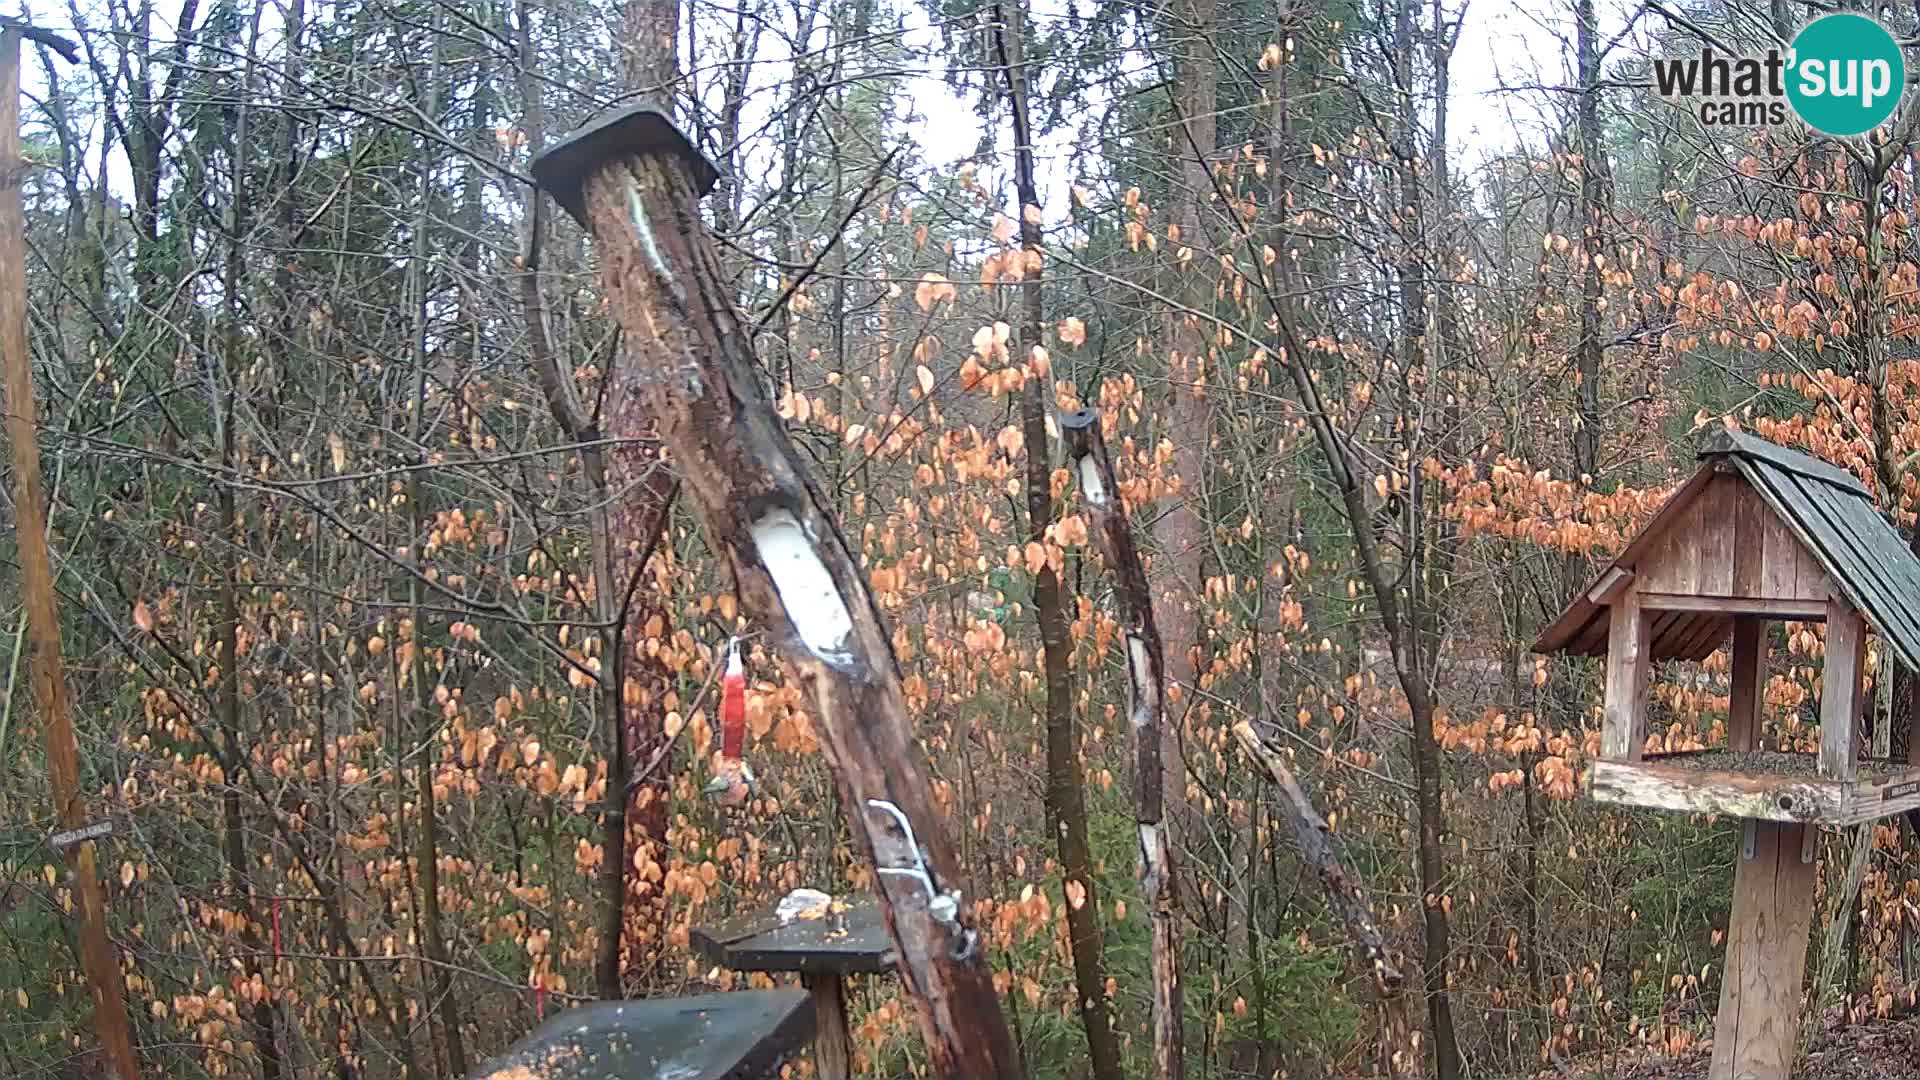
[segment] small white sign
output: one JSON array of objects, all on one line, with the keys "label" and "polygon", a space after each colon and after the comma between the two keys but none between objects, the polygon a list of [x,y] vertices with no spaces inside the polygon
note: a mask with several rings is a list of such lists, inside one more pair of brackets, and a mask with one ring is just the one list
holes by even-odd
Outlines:
[{"label": "small white sign", "polygon": [[86,841],[110,835],[114,829],[111,820],[103,820],[77,829],[55,833],[49,837],[49,845],[56,850],[61,850]]}]

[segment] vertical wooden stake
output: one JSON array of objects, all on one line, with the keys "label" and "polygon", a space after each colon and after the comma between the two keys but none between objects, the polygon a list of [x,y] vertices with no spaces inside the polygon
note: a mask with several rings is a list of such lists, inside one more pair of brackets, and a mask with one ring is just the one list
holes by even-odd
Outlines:
[{"label": "vertical wooden stake", "polygon": [[1817,863],[1802,860],[1803,833],[1814,826],[1747,820],[1755,839],[1751,856],[1739,851],[1720,1002],[1708,1080],[1787,1080],[1795,1054]]},{"label": "vertical wooden stake", "polygon": [[1827,605],[1827,630],[1825,662],[1822,678],[1821,714],[1820,773],[1824,778],[1851,781],[1855,779],[1859,754],[1864,695],[1862,678],[1865,666],[1866,628],[1864,618],[1842,599],[1830,598]]},{"label": "vertical wooden stake", "polygon": [[1767,658],[1766,621],[1760,617],[1742,616],[1735,619],[1731,664],[1731,694],[1727,728],[1727,745],[1730,750],[1748,751],[1756,748],[1759,740],[1761,711],[1767,679],[1766,662]]},{"label": "vertical wooden stake", "polygon": [[[72,728],[70,693],[63,674],[60,631],[46,532],[43,486],[37,439],[37,414],[27,336],[27,294],[22,187],[24,168],[20,137],[20,54],[23,29],[9,24],[0,34],[0,364],[4,365],[7,431],[14,467],[14,501],[34,689],[42,720],[57,821],[63,830],[75,830],[89,823],[80,792],[77,748]],[[96,1028],[108,1071],[122,1080],[136,1080],[137,1069],[118,959],[106,931],[103,893],[97,877],[95,843],[88,839],[66,849],[79,902],[83,961],[93,992]]]},{"label": "vertical wooden stake", "polygon": [[1651,615],[1641,607],[1637,588],[1630,587],[1614,601],[1610,615],[1603,728],[1602,756],[1607,759],[1636,761],[1642,758],[1647,737],[1645,724],[1649,673],[1651,664]]},{"label": "vertical wooden stake", "polygon": [[844,980],[836,974],[803,974],[802,983],[810,992],[815,1010],[816,1026],[815,1053],[817,1074],[820,1080],[849,1080],[852,1074],[852,1045],[846,1006]]}]

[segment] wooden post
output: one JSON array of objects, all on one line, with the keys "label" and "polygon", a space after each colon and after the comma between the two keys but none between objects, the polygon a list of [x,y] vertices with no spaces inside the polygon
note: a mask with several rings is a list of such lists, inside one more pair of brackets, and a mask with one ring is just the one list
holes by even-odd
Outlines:
[{"label": "wooden post", "polygon": [[1651,660],[1651,616],[1641,605],[1636,586],[1625,589],[1614,601],[1610,613],[1602,744],[1602,758],[1637,761],[1642,758],[1646,741],[1647,694]]},{"label": "wooden post", "polygon": [[[80,788],[78,753],[72,726],[70,692],[64,676],[60,627],[48,546],[42,474],[37,439],[37,414],[27,333],[27,295],[22,184],[25,167],[20,142],[20,54],[23,35],[47,42],[73,58],[72,44],[5,19],[0,36],[0,338],[6,398],[6,426],[14,467],[14,503],[33,682],[42,722],[56,817],[63,830],[78,830],[89,824]],[[134,1080],[138,1074],[119,961],[107,933],[103,890],[98,880],[94,840],[87,838],[64,849],[79,902],[83,961],[93,993],[95,1027],[108,1070],[123,1080]]]},{"label": "wooden post", "polygon": [[852,1043],[846,1007],[844,980],[837,974],[809,974],[802,975],[802,983],[810,993],[814,1006],[816,1026],[815,1049],[816,1069],[819,1080],[849,1080],[852,1074]]},{"label": "wooden post", "polygon": [[1817,863],[1802,859],[1807,830],[1816,826],[1748,820],[1743,823],[1754,839],[1750,858],[1743,844],[1738,859],[1721,994],[1708,1080],[1787,1080],[1796,1051],[1805,964]]},{"label": "wooden post", "polygon": [[1022,1072],[977,932],[971,925],[959,863],[939,816],[904,700],[896,656],[853,549],[774,410],[698,205],[718,174],[662,111],[642,105],[608,115],[552,147],[532,163],[533,175],[592,235],[601,257],[601,281],[633,362],[644,372],[631,393],[607,404],[611,429],[642,408],[653,418],[709,544],[731,569],[743,611],[767,629],[809,699],[855,840],[875,866],[875,886],[936,1077],[971,1080],[1020,1077]]},{"label": "wooden post", "polygon": [[1761,712],[1768,677],[1766,668],[1767,654],[1766,622],[1762,617],[1740,616],[1735,618],[1731,662],[1731,692],[1727,726],[1727,745],[1730,750],[1745,751],[1756,749],[1759,740]]},{"label": "wooden post", "polygon": [[1827,637],[1822,683],[1819,770],[1824,778],[1852,781],[1856,777],[1861,738],[1860,726],[1863,712],[1866,629],[1864,618],[1843,599],[1830,598],[1827,605]]}]

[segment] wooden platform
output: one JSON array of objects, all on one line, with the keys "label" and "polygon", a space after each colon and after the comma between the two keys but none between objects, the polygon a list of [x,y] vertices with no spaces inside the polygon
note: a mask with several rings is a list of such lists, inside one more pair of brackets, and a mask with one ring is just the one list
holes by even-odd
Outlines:
[{"label": "wooden platform", "polygon": [[1920,767],[1878,761],[1862,763],[1861,775],[1853,781],[1825,779],[1813,771],[1771,773],[1700,767],[1699,763],[1683,763],[1676,755],[1644,761],[1598,760],[1591,769],[1591,795],[1596,801],[1620,805],[1790,823],[1848,826],[1897,815],[1920,806]]}]

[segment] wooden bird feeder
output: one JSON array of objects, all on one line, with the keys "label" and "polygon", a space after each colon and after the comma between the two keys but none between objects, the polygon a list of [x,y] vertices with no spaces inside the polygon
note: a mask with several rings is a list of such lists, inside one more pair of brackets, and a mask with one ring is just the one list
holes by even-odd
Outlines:
[{"label": "wooden bird feeder", "polygon": [[[1607,657],[1602,748],[1591,774],[1591,795],[1597,801],[1671,811],[1728,815],[1744,819],[1710,1080],[1786,1080],[1794,1056],[1813,893],[1817,829],[1869,822],[1920,806],[1920,732],[1912,732],[1903,761],[1870,760],[1863,721],[1868,630],[1881,638],[1882,657],[1920,671],[1920,561],[1875,509],[1869,491],[1847,471],[1752,436],[1722,432],[1701,453],[1703,467],[1674,493],[1637,537],[1555,621],[1532,647],[1537,652]],[[1731,639],[1731,690],[1725,747],[1672,753],[1649,753],[1648,690],[1650,667],[1658,659],[1702,660]],[[1769,620],[1827,624],[1818,756],[1763,748],[1759,721],[1765,689]]]},{"label": "wooden bird feeder", "polygon": [[895,969],[895,953],[878,904],[869,900],[819,918],[784,918],[773,912],[756,912],[713,927],[695,927],[691,932],[692,945],[711,962],[737,972],[798,973],[813,1002],[816,1028],[815,1051],[816,1075],[822,1080],[847,1080],[852,1074],[853,1047],[847,1012],[845,979],[858,975],[885,974]]}]

